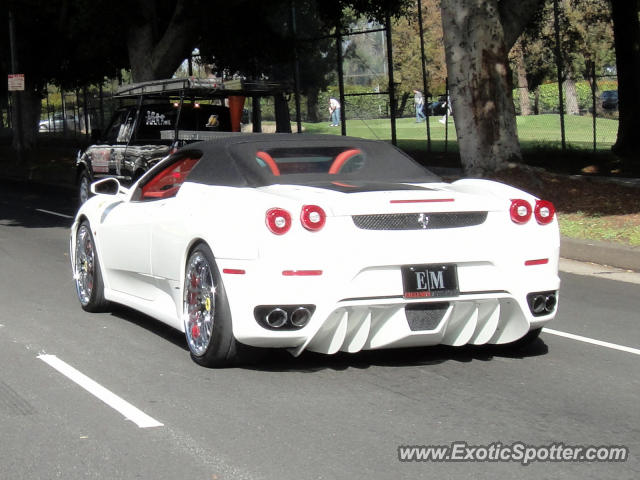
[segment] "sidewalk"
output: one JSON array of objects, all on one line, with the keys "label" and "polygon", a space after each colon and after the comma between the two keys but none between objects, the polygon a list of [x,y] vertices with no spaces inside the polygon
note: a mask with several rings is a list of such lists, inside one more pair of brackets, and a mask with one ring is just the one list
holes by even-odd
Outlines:
[{"label": "sidewalk", "polygon": [[594,263],[604,265],[640,272],[640,247],[633,247],[611,242],[607,242],[561,237],[560,257],[568,259]]}]

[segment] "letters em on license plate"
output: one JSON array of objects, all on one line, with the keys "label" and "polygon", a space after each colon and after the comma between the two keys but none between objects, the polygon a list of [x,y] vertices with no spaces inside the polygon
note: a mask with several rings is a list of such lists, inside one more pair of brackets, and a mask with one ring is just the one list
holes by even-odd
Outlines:
[{"label": "letters em on license plate", "polygon": [[444,297],[456,296],[459,294],[457,274],[457,269],[455,264],[429,264],[425,265],[404,266],[401,268],[403,285],[404,298],[421,298]]}]

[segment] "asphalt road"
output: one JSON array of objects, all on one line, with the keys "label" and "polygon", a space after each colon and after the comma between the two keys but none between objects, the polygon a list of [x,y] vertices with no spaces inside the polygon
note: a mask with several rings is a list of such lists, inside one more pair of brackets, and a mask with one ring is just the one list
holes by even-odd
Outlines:
[{"label": "asphalt road", "polygon": [[[563,272],[560,311],[552,329],[607,343],[591,343],[546,332],[529,349],[515,354],[492,348],[431,348],[332,356],[305,354],[296,359],[276,352],[259,367],[212,370],[199,367],[190,360],[183,335],[151,319],[123,308],[112,313],[88,314],[79,309],[68,260],[68,228],[73,208],[68,192],[51,189],[34,190],[0,180],[0,479],[270,479],[469,479],[640,479],[640,344],[638,284]],[[399,462],[399,445],[448,445],[458,440],[474,446],[520,442],[538,447],[561,443],[567,446],[627,446],[631,457],[625,462],[538,462],[525,466],[518,462]],[[119,397],[109,405],[49,365],[61,360],[87,377],[73,377],[99,394],[100,386]],[[116,408],[120,399],[138,410],[124,414]],[[140,414],[158,426],[139,428]]]}]

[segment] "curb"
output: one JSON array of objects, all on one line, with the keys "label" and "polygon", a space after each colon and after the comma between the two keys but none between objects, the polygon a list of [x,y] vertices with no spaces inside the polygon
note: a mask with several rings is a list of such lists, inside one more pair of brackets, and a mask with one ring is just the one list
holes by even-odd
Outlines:
[{"label": "curb", "polygon": [[562,236],[560,246],[560,257],[568,259],[605,265],[633,271],[640,272],[640,247],[634,247],[613,243],[591,240],[569,238]]}]

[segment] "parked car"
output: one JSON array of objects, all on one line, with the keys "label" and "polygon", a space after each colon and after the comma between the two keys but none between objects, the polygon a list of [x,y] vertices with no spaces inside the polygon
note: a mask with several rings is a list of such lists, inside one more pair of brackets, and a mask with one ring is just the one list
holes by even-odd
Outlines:
[{"label": "parked car", "polygon": [[436,101],[433,101],[426,105],[425,109],[425,113],[429,116],[440,116],[445,114],[447,110],[446,95],[438,97],[440,98]]},{"label": "parked car", "polygon": [[55,112],[48,118],[39,121],[39,132],[62,132],[65,130],[73,131],[74,129],[79,128],[80,122],[79,124],[78,118],[71,113],[67,113],[66,120],[62,112]]},{"label": "parked car", "polygon": [[602,108],[606,110],[618,110],[618,90],[607,90],[602,92],[600,99],[601,99]]},{"label": "parked car", "polygon": [[240,130],[240,120],[243,113],[241,104],[238,114],[237,125],[233,126],[231,110],[227,104],[230,98],[258,97],[281,95],[285,88],[275,82],[249,82],[238,80],[223,82],[213,79],[200,79],[187,78],[154,81],[122,86],[115,97],[123,104],[114,113],[106,132],[92,131],[96,142],[84,151],[79,152],[76,164],[76,179],[80,204],[84,203],[90,195],[90,182],[107,177],[117,178],[121,184],[128,186],[138,179],[152,166],[181,145],[231,134],[232,130]]},{"label": "parked car", "polygon": [[70,232],[70,259],[79,302],[84,310],[94,312],[108,309],[113,302],[129,306],[184,332],[193,361],[206,366],[224,366],[243,360],[252,347],[283,348],[297,356],[305,350],[327,353],[436,345],[524,344],[535,339],[557,311],[559,236],[553,205],[515,188],[488,180],[466,179],[446,183],[388,143],[328,135],[247,134],[188,145],[158,163],[127,190],[116,178],[100,180],[90,187],[96,195],[80,207]]}]

